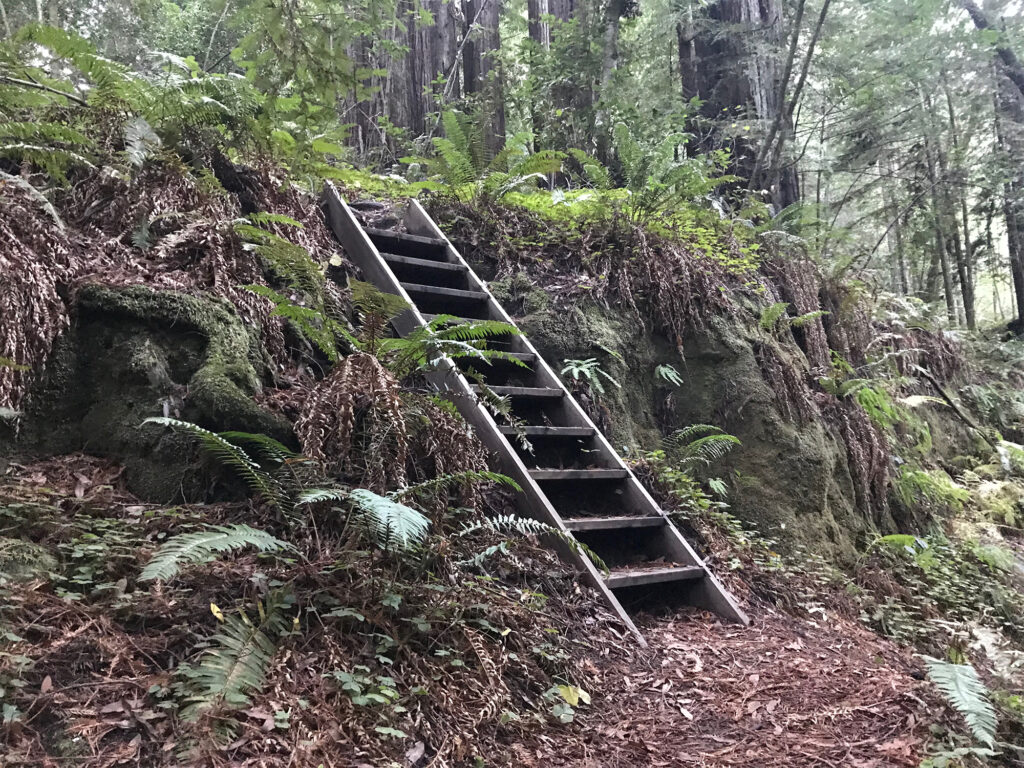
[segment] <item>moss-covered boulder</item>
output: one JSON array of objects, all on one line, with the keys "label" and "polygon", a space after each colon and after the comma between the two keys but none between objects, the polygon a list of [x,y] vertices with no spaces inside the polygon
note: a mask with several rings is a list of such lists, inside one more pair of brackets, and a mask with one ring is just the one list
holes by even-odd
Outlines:
[{"label": "moss-covered boulder", "polygon": [[258,336],[242,322],[231,305],[224,301],[137,286],[117,287],[85,285],[77,295],[73,327],[56,344],[43,380],[32,393],[15,440],[0,444],[0,454],[41,456],[80,451],[110,457],[124,463],[129,486],[139,497],[157,502],[199,497],[203,489],[182,484],[195,454],[189,438],[154,427],[139,427],[147,417],[165,415],[176,416],[215,430],[233,429],[267,434],[287,442],[294,442],[289,423],[259,406],[252,397],[260,390],[267,369]]},{"label": "moss-covered boulder", "polygon": [[1013,527],[1019,527],[1024,526],[1024,488],[1013,482],[997,480],[989,480],[981,483],[975,490],[975,497],[985,518],[997,523]]},{"label": "moss-covered boulder", "polygon": [[[600,401],[610,414],[608,436],[617,449],[627,455],[655,448],[662,436],[689,424],[713,424],[738,437],[742,444],[712,469],[714,474],[731,480],[731,512],[786,548],[802,544],[838,561],[853,561],[858,545],[879,529],[891,532],[896,528],[886,509],[865,514],[858,509],[845,445],[822,419],[797,420],[784,415],[776,394],[766,382],[757,359],[756,346],[761,340],[756,318],[714,317],[707,328],[689,335],[681,355],[668,339],[641,324],[632,314],[603,307],[593,302],[566,308],[532,297],[522,281],[505,280],[490,286],[519,313],[516,322],[557,372],[565,359],[599,358],[601,365],[622,387],[608,386]],[[679,387],[657,373],[658,366],[672,366],[683,380]],[[802,360],[798,350],[782,347],[783,354],[791,352],[794,360]]]}]

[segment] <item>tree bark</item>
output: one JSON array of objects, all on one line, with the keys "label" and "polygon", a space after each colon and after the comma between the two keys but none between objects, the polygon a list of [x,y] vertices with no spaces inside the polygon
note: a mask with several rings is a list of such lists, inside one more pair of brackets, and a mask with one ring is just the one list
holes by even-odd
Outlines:
[{"label": "tree bark", "polygon": [[[745,135],[730,128],[735,123],[753,119],[769,127],[786,108],[780,98],[780,58],[777,52],[785,48],[781,0],[719,0],[706,6],[707,19],[694,39],[696,85],[683,80],[680,86],[699,94],[702,100],[701,117],[716,127],[710,132],[697,130],[703,152],[726,148],[731,153],[733,173],[748,180],[752,178],[758,149]],[[785,165],[770,181],[773,202],[779,210],[798,200],[799,187],[795,166]],[[681,78],[687,71],[681,66]]]},{"label": "tree bark", "polygon": [[[1005,44],[995,46],[995,50],[1005,69],[1006,74],[1016,87],[1020,94],[1024,98],[1024,68],[1014,51]],[[972,0],[959,0],[960,5],[965,9],[979,30],[999,30],[990,21],[982,9]]]}]

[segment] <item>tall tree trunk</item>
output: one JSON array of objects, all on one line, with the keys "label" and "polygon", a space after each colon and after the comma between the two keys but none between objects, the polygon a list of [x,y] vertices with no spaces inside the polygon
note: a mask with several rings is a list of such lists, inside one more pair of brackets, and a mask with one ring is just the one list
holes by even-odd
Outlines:
[{"label": "tall tree trunk", "polygon": [[479,94],[484,131],[485,147],[488,158],[493,158],[504,146],[505,126],[504,90],[500,58],[500,40],[499,25],[501,0],[468,0],[466,7],[466,29],[467,41],[463,51],[465,89],[467,94]]},{"label": "tall tree trunk", "polygon": [[1024,332],[1024,240],[1024,212],[1022,208],[1024,189],[1024,110],[1021,101],[1024,97],[1004,75],[1006,70],[998,65],[995,72],[996,87],[995,106],[995,119],[996,141],[1006,164],[1010,171],[1010,178],[1004,185],[1004,197],[1003,210],[1008,239],[1009,263],[1013,286],[1017,316],[1018,332]]},{"label": "tall tree trunk", "polygon": [[[703,101],[701,113],[705,119],[724,127],[702,136],[702,150],[730,149],[733,164],[732,173],[747,179],[753,178],[758,147],[750,141],[725,127],[740,120],[751,119],[759,121],[767,132],[782,112],[784,122],[785,106],[780,97],[781,65],[778,52],[784,48],[785,35],[781,0],[719,0],[706,6],[707,19],[694,39],[697,79],[696,88],[684,80],[680,85],[700,94]],[[777,208],[785,207],[798,199],[798,178],[794,165],[784,165],[770,182],[773,202]],[[687,76],[681,66],[681,77]]]}]

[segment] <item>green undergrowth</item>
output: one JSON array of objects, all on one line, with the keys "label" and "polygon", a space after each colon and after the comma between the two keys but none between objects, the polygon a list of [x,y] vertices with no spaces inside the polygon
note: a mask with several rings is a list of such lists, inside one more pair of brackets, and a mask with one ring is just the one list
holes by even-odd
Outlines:
[{"label": "green undergrowth", "polygon": [[[489,764],[505,764],[480,745],[542,727],[563,727],[585,712],[592,686],[580,660],[589,647],[579,617],[594,605],[550,554],[521,535],[511,538],[479,523],[463,536],[456,533],[477,520],[469,510],[452,510],[438,521],[416,557],[403,556],[345,534],[344,504],[309,507],[303,518],[280,518],[268,507],[234,504],[163,507],[141,504],[121,494],[32,489],[8,479],[0,490],[0,699],[8,765],[40,764],[38,729],[45,724],[48,753],[71,759],[81,754],[71,737],[97,710],[130,696],[138,724],[115,730],[103,749],[133,743],[147,766],[245,758],[251,733],[313,765],[330,757],[302,735],[343,727],[375,765],[401,756],[416,739],[426,739],[434,751],[458,736],[470,755]],[[242,520],[290,542],[288,549],[262,552],[242,549],[207,562],[194,562],[157,581],[143,579],[148,558],[174,538],[221,526],[230,531]],[[68,692],[61,704],[36,699],[50,684]],[[114,663],[114,674],[96,691],[91,686]]]}]

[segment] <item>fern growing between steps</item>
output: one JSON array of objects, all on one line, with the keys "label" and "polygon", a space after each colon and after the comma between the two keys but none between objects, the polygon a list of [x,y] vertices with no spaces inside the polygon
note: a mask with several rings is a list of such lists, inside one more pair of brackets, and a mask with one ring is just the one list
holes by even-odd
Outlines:
[{"label": "fern growing between steps", "polygon": [[519,335],[519,331],[512,325],[498,321],[486,320],[463,322],[451,315],[439,315],[426,325],[415,329],[406,337],[381,339],[377,352],[392,373],[400,380],[414,372],[432,370],[438,366],[442,358],[476,360],[488,366],[495,360],[503,360],[523,369],[529,368],[525,363],[505,352],[487,348],[487,341],[498,337]]},{"label": "fern growing between steps", "polygon": [[258,620],[255,624],[244,612],[224,617],[221,629],[209,639],[210,646],[195,666],[183,665],[180,671],[185,703],[180,715],[185,722],[193,722],[206,713],[244,708],[251,705],[251,696],[262,689],[273,657],[276,652],[276,641],[288,631],[289,622],[281,600],[268,597],[266,606],[258,605]]},{"label": "fern growing between steps", "polygon": [[977,741],[989,747],[994,746],[997,726],[997,718],[995,710],[990,701],[988,689],[980,679],[974,667],[968,664],[955,664],[924,655],[929,678],[946,697],[951,706],[963,716],[972,734]]},{"label": "fern growing between steps", "polygon": [[220,554],[252,547],[261,552],[278,552],[295,549],[291,545],[263,531],[240,524],[225,526],[214,526],[205,530],[176,535],[167,540],[156,552],[139,577],[140,581],[168,581],[177,576],[183,566],[208,562]]},{"label": "fern growing between steps", "polygon": [[[241,448],[222,436],[189,422],[167,417],[152,417],[145,420],[142,425],[155,424],[165,426],[188,433],[198,441],[202,449],[225,466],[237,472],[253,492],[277,509],[287,511],[291,506],[291,501],[282,484],[255,461]],[[240,433],[226,433],[238,435]]]}]

